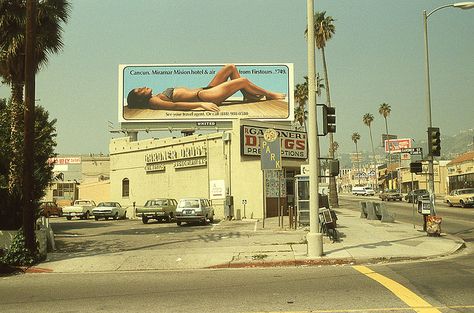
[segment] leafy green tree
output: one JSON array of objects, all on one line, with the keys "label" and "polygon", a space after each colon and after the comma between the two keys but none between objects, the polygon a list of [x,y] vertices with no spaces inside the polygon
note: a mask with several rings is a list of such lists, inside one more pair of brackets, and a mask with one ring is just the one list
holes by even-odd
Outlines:
[{"label": "leafy green tree", "polygon": [[[375,173],[377,173],[376,161],[376,157],[374,148],[373,139],[371,128],[371,125],[374,119],[374,118],[373,114],[369,113],[365,113],[362,119],[364,124],[369,127],[369,132],[373,157],[374,169]],[[377,174],[375,178],[376,179],[376,183],[375,186],[377,186],[378,185]],[[375,187],[376,189],[378,188],[376,187]]]},{"label": "leafy green tree", "polygon": [[[38,206],[40,200],[44,195],[47,187],[51,181],[52,177],[52,169],[53,165],[48,163],[48,159],[55,156],[56,119],[49,120],[49,114],[42,106],[36,106],[35,113],[35,130],[33,166],[34,170],[33,191],[32,191],[34,203]],[[9,115],[12,112],[6,108],[12,103],[7,104],[4,99],[0,99],[0,229],[10,229],[15,230],[20,228],[22,217],[22,211],[17,209],[20,205],[20,196],[16,194],[12,195],[8,193],[8,186],[7,177],[12,155],[12,148],[10,142],[10,125],[11,119]],[[19,136],[23,135],[21,130]]]},{"label": "leafy green tree", "polygon": [[[26,0],[0,0],[0,75],[2,82],[11,86],[12,105],[8,107],[10,119],[10,142],[12,149],[12,155],[9,166],[8,183],[8,190],[10,195],[21,192],[22,162],[22,137],[17,135],[23,128],[23,112],[24,108],[23,97],[23,89],[25,81],[25,46],[26,12]],[[49,56],[60,51],[63,45],[62,38],[62,24],[67,22],[70,9],[70,5],[67,0],[41,0],[37,6],[37,23],[35,54],[35,72],[39,71],[48,61]]]}]

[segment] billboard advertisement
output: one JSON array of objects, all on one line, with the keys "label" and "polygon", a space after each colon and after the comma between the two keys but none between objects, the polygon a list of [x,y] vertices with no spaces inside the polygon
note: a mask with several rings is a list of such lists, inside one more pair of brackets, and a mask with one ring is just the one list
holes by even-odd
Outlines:
[{"label": "billboard advertisement", "polygon": [[405,139],[395,139],[385,140],[385,152],[390,154],[395,153],[399,153],[403,151],[401,150],[407,149],[412,147],[412,139],[408,138],[403,138]]},{"label": "billboard advertisement", "polygon": [[118,92],[119,104],[119,123],[135,122],[217,121],[239,119],[251,119],[273,121],[288,121],[293,120],[294,105],[293,94],[294,79],[293,74],[293,64],[282,63],[280,64],[198,64],[193,65],[185,64],[176,65],[156,64],[125,64],[119,65],[119,73]]}]

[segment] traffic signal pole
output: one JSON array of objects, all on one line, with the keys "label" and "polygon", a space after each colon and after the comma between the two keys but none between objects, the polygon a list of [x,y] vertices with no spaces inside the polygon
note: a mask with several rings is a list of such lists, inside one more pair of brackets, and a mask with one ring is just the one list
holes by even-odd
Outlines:
[{"label": "traffic signal pole", "polygon": [[308,108],[309,114],[308,143],[310,154],[308,158],[310,171],[309,176],[309,192],[310,196],[309,201],[310,214],[309,218],[310,224],[310,230],[306,237],[307,239],[307,256],[311,258],[323,256],[323,245],[322,234],[319,229],[319,195],[318,191],[319,187],[319,163],[318,159],[319,155],[319,142],[317,134],[317,120],[316,97],[316,89],[315,76],[316,78],[315,51],[314,22],[314,0],[307,0],[307,33],[308,77]]}]

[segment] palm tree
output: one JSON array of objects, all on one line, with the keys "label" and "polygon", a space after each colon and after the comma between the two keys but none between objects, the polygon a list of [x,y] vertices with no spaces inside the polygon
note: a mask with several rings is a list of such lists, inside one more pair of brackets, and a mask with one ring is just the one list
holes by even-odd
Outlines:
[{"label": "palm tree", "polygon": [[[387,139],[386,137],[387,141],[389,138],[388,134],[389,135],[387,119],[391,112],[391,107],[390,105],[386,103],[382,103],[379,107],[379,111],[378,109],[379,114],[383,116],[385,120],[385,128]],[[391,156],[390,151],[388,152],[389,162],[387,168],[387,170],[389,170],[389,166],[391,163]],[[389,177],[387,175],[386,184],[387,189],[389,186],[388,181]],[[391,176],[391,171],[390,173],[390,178]]]},{"label": "palm tree", "polygon": [[337,152],[337,151],[339,147],[339,143],[336,141],[334,141],[332,145],[333,146],[329,148],[333,151],[331,151],[334,155],[335,157]]},{"label": "palm tree", "polygon": [[304,78],[306,78],[306,82],[302,84],[297,84],[295,87],[294,95],[295,101],[297,105],[295,108],[295,120],[301,125],[299,126],[304,126],[304,130],[306,131],[306,126],[307,112],[305,108],[306,103],[308,99],[308,88],[307,77]]},{"label": "palm tree", "polygon": [[[326,104],[331,107],[330,89],[329,85],[328,72],[327,64],[325,54],[325,49],[327,41],[331,39],[335,33],[335,25],[332,23],[336,20],[331,16],[326,16],[326,10],[321,12],[316,12],[314,15],[314,26],[315,42],[317,49],[321,50],[324,72],[324,77],[326,93]],[[336,181],[334,177],[330,177],[329,182],[329,188],[330,196],[329,200],[331,205],[338,208],[338,198],[337,194]],[[334,140],[333,138],[333,134],[329,132],[329,154],[330,158],[334,159],[334,155],[331,148]],[[307,30],[306,28],[305,35],[307,35]]]},{"label": "palm tree", "polygon": [[[19,189],[21,174],[21,137],[19,133],[22,128],[23,122],[23,89],[25,82],[25,37],[26,15],[26,0],[15,1],[5,0],[0,0],[0,75],[2,82],[10,85],[12,101],[10,108],[11,115],[11,145],[13,149],[9,172],[8,189],[10,194]],[[62,33],[62,24],[67,22],[70,9],[70,5],[67,0],[44,0],[37,3],[37,9],[35,58],[35,73],[48,62],[49,55],[59,52],[63,45],[61,37]]]},{"label": "palm tree", "polygon": [[360,186],[360,162],[358,154],[358,147],[357,143],[360,139],[361,137],[359,133],[358,132],[354,132],[351,137],[352,141],[355,143],[356,151],[356,155],[358,166],[358,182]]},{"label": "palm tree", "polygon": [[[295,121],[299,122],[300,126],[304,126],[304,130],[306,131],[306,125],[307,115],[306,104],[308,100],[308,77],[304,75],[305,82],[301,84],[297,84],[295,87],[294,95],[296,103],[299,104],[295,108]],[[316,92],[319,96],[322,88],[324,88],[324,84],[321,81],[323,80],[319,76],[319,72],[316,77],[316,81],[317,87]]]},{"label": "palm tree", "polygon": [[[371,146],[373,155],[374,167],[374,172],[376,173],[375,178],[376,182],[375,186],[379,185],[378,184],[377,172],[376,163],[376,159],[373,141],[373,138],[371,129],[371,125],[374,119],[374,118],[373,114],[369,113],[366,113],[363,117],[362,119],[364,124],[368,126],[369,130],[369,133],[371,142]],[[376,187],[375,187],[376,189],[378,188]]]}]

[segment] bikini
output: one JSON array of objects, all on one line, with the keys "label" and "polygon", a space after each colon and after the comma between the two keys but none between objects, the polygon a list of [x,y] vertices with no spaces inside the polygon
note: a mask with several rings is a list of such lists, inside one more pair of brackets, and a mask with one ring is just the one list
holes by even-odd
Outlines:
[{"label": "bikini", "polygon": [[[173,101],[173,97],[174,89],[176,88],[167,88],[161,93],[164,95],[172,101]],[[204,87],[201,87],[203,88],[199,90],[196,95],[197,99],[202,102],[206,102],[204,100],[200,98],[199,93],[204,90],[212,88],[212,86],[208,86]]]}]

